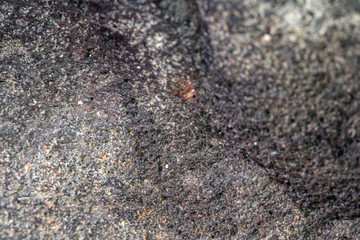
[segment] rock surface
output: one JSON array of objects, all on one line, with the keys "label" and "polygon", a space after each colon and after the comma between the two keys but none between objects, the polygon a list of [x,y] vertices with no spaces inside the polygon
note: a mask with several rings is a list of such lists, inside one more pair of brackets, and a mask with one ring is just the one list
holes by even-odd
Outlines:
[{"label": "rock surface", "polygon": [[360,233],[360,88],[359,80],[360,44],[360,8],[356,1],[337,2],[324,0],[284,1],[189,0],[47,1],[7,0],[0,4],[0,238],[5,239],[219,239],[360,239]]}]

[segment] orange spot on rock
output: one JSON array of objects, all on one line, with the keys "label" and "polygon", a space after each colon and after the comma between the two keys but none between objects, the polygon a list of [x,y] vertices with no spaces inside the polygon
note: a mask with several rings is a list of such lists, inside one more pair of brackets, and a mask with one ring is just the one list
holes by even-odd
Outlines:
[{"label": "orange spot on rock", "polygon": [[196,92],[195,85],[191,83],[187,82],[183,82],[180,84],[182,89],[180,92],[180,95],[185,99],[187,100],[192,99],[196,97]]}]

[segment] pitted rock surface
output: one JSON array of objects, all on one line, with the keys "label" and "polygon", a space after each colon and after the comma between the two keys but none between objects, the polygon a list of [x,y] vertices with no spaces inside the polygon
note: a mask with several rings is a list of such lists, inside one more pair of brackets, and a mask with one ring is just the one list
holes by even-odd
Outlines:
[{"label": "pitted rock surface", "polygon": [[107,239],[358,239],[360,230],[359,152],[360,146],[359,44],[360,16],[357,1],[277,1],[198,1],[178,0],[146,1],[142,0],[32,1],[13,0],[0,2],[0,239],[40,239],[44,238]]}]

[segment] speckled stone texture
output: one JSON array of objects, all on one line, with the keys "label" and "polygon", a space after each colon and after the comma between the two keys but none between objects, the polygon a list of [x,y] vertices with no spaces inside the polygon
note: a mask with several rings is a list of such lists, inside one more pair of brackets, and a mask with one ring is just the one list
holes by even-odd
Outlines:
[{"label": "speckled stone texture", "polygon": [[0,239],[337,239],[360,239],[360,72],[360,7],[357,1],[304,0],[300,1],[172,0],[105,0],[47,1],[4,0],[0,4]]}]

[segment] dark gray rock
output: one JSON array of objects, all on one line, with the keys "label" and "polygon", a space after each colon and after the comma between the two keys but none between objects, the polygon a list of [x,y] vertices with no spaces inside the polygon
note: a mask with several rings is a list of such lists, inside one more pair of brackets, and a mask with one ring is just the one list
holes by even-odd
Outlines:
[{"label": "dark gray rock", "polygon": [[358,239],[360,230],[359,151],[360,146],[359,45],[360,16],[355,3],[348,1],[344,5],[327,1],[279,1],[275,4],[267,1],[186,1],[98,0],[81,1],[12,1],[0,2],[0,235],[2,239],[74,238],[159,239]]}]

